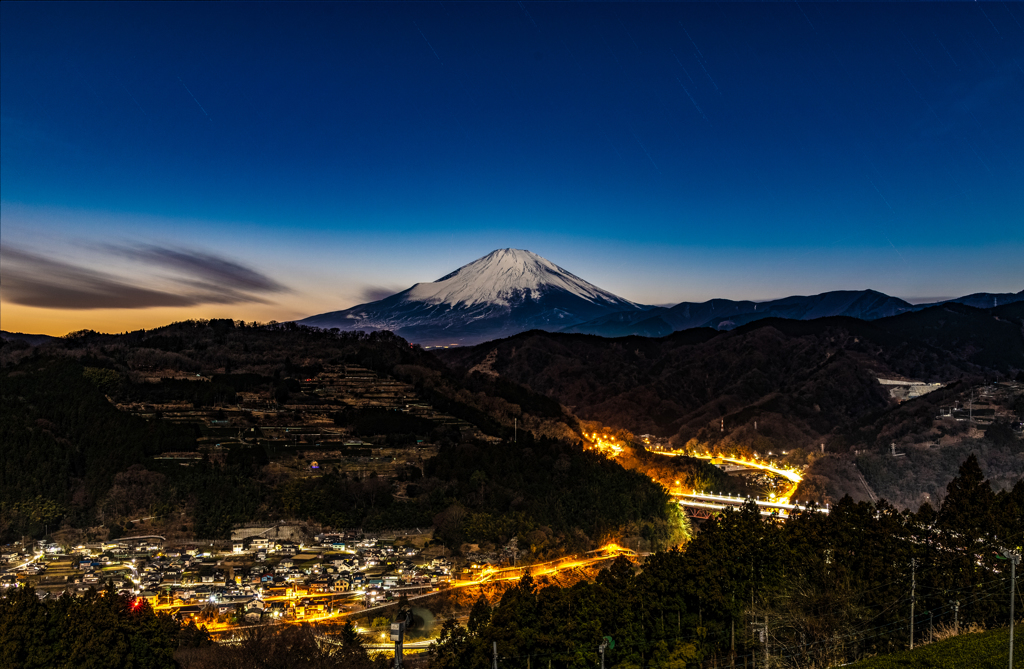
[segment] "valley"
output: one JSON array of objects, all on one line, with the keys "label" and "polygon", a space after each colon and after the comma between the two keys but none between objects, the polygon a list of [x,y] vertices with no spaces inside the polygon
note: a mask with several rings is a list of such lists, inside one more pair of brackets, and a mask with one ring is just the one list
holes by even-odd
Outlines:
[{"label": "valley", "polygon": [[[1014,505],[1024,468],[1019,421],[1024,383],[1010,379],[984,383],[1018,355],[1008,324],[1020,308],[1011,304],[998,314],[961,307],[875,321],[764,321],[728,332],[696,330],[660,339],[601,339],[573,334],[528,333],[478,346],[429,352],[386,333],[346,333],[287,324],[271,326],[224,321],[192,322],[121,336],[84,333],[34,349],[5,345],[5,439],[25,446],[5,451],[5,488],[36,502],[5,502],[2,528],[8,535],[42,533],[48,541],[7,550],[3,585],[30,584],[44,598],[105,587],[231,643],[255,631],[317,625],[332,639],[351,621],[375,649],[386,649],[386,622],[409,605],[471,625],[468,609],[498,605],[528,586],[556,591],[597,587],[615,574],[643,590],[663,586],[626,573],[655,574],[663,560],[703,564],[717,528],[764,522],[759,532],[792,534],[805,525],[883,522],[851,519],[860,499],[919,524],[931,513],[951,514],[945,495],[970,461],[1003,508]],[[928,332],[935,319],[952,319],[971,339],[944,339]],[[410,637],[410,652],[447,642],[436,626],[420,640]],[[1013,344],[993,359],[977,343],[993,339]],[[943,350],[942,376],[922,372],[937,349]]]},{"label": "valley", "polygon": [[0,3],[0,669],[960,669],[1017,668],[1024,524],[1024,123],[1024,3],[405,2]]}]

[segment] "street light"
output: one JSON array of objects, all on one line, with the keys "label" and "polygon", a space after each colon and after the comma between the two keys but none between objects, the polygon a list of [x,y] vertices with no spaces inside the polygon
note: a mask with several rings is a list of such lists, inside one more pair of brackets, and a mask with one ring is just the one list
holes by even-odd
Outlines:
[{"label": "street light", "polygon": [[614,649],[615,643],[611,637],[605,636],[598,648],[598,650],[600,657],[600,668],[604,669],[605,665],[605,652],[609,649]]}]

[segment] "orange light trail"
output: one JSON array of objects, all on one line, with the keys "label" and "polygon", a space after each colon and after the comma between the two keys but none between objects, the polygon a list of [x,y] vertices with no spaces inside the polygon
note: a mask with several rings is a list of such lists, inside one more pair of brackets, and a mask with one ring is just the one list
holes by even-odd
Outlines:
[{"label": "orange light trail", "polygon": [[671,456],[686,456],[706,460],[719,460],[746,467],[767,471],[790,481],[792,485],[783,494],[778,496],[772,495],[773,499],[781,503],[788,503],[790,498],[802,480],[802,474],[796,469],[777,466],[774,462],[770,463],[764,461],[752,460],[695,452],[691,453],[664,451],[659,454]]},{"label": "orange light trail", "polygon": [[636,557],[635,551],[619,546],[613,542],[591,552],[592,557],[579,559],[561,558],[547,562],[519,567],[491,568],[484,568],[477,579],[470,581],[461,581],[453,582],[450,587],[455,588],[463,588],[503,581],[517,580],[527,573],[536,576],[546,576],[582,567],[590,566],[599,562],[612,559],[621,556]]},{"label": "orange light trail", "polygon": [[[677,456],[685,455],[696,458],[707,460],[719,460],[746,467],[766,471],[786,479],[792,484],[783,494],[777,496],[772,494],[773,499],[782,503],[787,503],[799,484],[802,480],[802,474],[796,469],[779,466],[772,462],[739,458],[695,452],[689,453],[666,451],[660,451],[662,455]],[[609,459],[613,459],[621,455],[624,449],[624,445],[612,436],[596,432],[588,433],[584,432],[583,437],[590,445],[587,450],[594,450],[599,452]],[[664,482],[658,481],[671,491],[672,487]]]}]

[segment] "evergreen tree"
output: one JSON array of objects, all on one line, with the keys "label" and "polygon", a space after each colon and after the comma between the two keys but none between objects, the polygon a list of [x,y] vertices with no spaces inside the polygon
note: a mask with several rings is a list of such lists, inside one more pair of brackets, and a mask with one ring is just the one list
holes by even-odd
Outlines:
[{"label": "evergreen tree", "polygon": [[78,668],[91,669],[172,669],[177,666],[173,658],[173,653],[178,644],[179,624],[165,614],[156,614],[149,605],[141,600],[133,600],[109,591],[101,593],[91,590],[82,597],[73,598],[66,594],[52,602],[39,602],[32,588],[24,587],[0,599],[0,666],[70,669]]},{"label": "evergreen tree", "polygon": [[432,643],[429,651],[432,669],[466,669],[474,665],[470,661],[473,649],[468,631],[453,618],[444,620],[438,640]]},{"label": "evergreen tree", "polygon": [[485,596],[480,595],[470,611],[467,628],[470,634],[478,634],[482,627],[490,623],[492,612],[492,608]]},{"label": "evergreen tree", "polygon": [[995,527],[993,515],[995,508],[995,495],[980,468],[976,456],[972,453],[960,467],[958,475],[947,485],[947,495],[938,513],[938,524],[941,529],[957,534],[963,538],[963,546],[967,547],[976,542],[991,540]]}]

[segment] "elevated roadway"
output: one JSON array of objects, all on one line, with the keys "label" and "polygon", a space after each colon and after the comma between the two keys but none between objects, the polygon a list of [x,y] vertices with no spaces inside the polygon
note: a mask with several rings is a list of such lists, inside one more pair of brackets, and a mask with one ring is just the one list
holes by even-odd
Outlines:
[{"label": "elevated roadway", "polygon": [[797,511],[814,511],[828,514],[828,508],[811,505],[792,504],[784,500],[763,499],[729,495],[721,495],[698,493],[685,493],[673,495],[680,506],[685,508],[688,514],[697,518],[708,518],[712,515],[728,508],[737,508],[752,500],[757,506],[762,516],[788,517],[790,513]]}]

